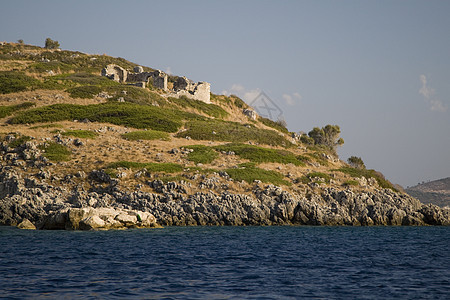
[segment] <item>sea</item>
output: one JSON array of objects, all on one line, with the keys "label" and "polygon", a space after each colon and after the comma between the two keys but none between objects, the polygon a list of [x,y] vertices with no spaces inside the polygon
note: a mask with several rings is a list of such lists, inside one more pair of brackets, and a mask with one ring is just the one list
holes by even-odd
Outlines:
[{"label": "sea", "polygon": [[40,231],[21,230],[11,227],[0,227],[0,299],[450,299],[450,227],[340,227],[276,226],[270,227],[170,227],[154,229],[139,229],[108,231]]}]

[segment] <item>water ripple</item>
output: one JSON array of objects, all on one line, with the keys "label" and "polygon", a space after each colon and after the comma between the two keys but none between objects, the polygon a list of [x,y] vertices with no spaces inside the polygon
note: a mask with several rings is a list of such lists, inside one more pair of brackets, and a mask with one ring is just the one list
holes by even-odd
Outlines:
[{"label": "water ripple", "polygon": [[361,228],[339,227],[194,227],[98,232],[42,231],[22,231],[7,227],[0,227],[0,298],[16,299],[31,298],[76,298],[95,299],[99,298],[156,299],[296,299],[300,298],[331,299],[447,299],[450,292],[450,229],[443,227],[381,227]]}]

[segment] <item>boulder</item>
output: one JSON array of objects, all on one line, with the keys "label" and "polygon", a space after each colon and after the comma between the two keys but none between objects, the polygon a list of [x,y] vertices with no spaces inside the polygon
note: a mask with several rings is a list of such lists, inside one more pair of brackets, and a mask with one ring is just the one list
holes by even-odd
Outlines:
[{"label": "boulder", "polygon": [[36,230],[34,229],[36,229],[35,225],[28,220],[29,219],[24,219],[24,220],[16,226],[20,229]]}]

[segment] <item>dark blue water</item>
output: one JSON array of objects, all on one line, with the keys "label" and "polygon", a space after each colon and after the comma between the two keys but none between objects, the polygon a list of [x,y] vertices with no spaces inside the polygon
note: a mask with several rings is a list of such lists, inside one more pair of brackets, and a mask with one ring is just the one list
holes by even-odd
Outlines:
[{"label": "dark blue water", "polygon": [[94,298],[177,299],[296,299],[300,298],[347,299],[450,299],[450,228],[438,227],[256,227],[196,227],[97,232],[43,231],[24,231],[7,227],[0,227],[0,298]]}]

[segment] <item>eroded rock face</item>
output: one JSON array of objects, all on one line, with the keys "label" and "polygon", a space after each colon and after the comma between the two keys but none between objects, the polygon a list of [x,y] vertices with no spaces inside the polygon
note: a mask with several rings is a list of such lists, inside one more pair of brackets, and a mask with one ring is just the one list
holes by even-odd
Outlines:
[{"label": "eroded rock face", "polygon": [[129,191],[121,190],[115,181],[107,180],[95,172],[95,179],[110,185],[95,190],[86,191],[81,188],[65,188],[53,186],[45,182],[52,174],[36,174],[32,177],[25,177],[10,167],[2,167],[0,171],[0,224],[28,227],[34,226],[39,229],[91,230],[142,227],[153,227],[159,225],[195,226],[200,225],[349,225],[357,226],[386,225],[450,225],[450,211],[433,205],[424,205],[417,200],[405,194],[397,193],[390,190],[357,191],[324,188],[313,193],[309,190],[302,194],[292,194],[277,186],[256,184],[250,194],[232,194],[222,189],[220,183],[215,180],[201,180],[198,184],[198,189],[192,191],[190,183],[182,182],[164,182],[156,180],[147,183],[155,192]]}]

